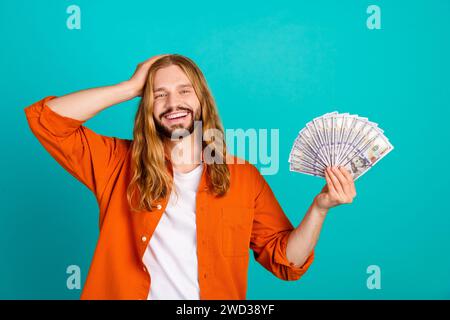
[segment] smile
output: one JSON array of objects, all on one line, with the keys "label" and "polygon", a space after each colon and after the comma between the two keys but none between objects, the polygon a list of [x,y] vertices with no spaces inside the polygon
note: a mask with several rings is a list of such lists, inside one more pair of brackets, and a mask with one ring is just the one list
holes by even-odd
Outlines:
[{"label": "smile", "polygon": [[180,111],[182,112],[175,112],[165,115],[164,118],[171,120],[178,119],[186,117],[189,113],[190,112],[184,111]]}]

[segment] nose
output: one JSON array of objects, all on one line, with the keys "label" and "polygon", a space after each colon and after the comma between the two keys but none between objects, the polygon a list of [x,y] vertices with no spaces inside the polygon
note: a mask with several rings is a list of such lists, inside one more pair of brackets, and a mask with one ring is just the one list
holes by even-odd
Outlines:
[{"label": "nose", "polygon": [[173,107],[171,108],[175,108],[179,105],[180,101],[179,97],[177,93],[168,93],[168,97],[166,101],[167,103],[166,107],[168,108]]}]

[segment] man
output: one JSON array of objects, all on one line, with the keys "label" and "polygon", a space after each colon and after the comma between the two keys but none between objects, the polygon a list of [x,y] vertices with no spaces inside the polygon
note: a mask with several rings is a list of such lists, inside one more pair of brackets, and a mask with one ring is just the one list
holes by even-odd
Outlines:
[{"label": "man", "polygon": [[[178,55],[159,55],[139,64],[131,78],[116,85],[89,89],[59,97],[49,96],[25,108],[31,130],[48,152],[68,171],[83,183],[95,194],[100,210],[100,235],[88,275],[81,295],[81,299],[245,299],[246,295],[249,248],[260,264],[279,278],[285,280],[298,280],[306,271],[314,259],[314,249],[323,223],[329,208],[352,201],[356,194],[352,176],[343,168],[327,168],[325,186],[315,198],[299,226],[294,228],[282,210],[269,186],[254,166],[227,154],[222,128],[215,103],[201,71],[189,58]],[[133,140],[102,136],[82,124],[103,109],[138,96],[142,97],[135,119]],[[201,123],[201,134],[213,129],[214,138],[198,140],[196,123]]]}]

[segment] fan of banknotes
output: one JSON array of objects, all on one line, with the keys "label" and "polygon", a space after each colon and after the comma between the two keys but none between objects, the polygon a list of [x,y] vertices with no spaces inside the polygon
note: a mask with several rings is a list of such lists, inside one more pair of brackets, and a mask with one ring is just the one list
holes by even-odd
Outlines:
[{"label": "fan of banknotes", "polygon": [[366,118],[346,113],[339,113],[335,111],[323,115],[312,120],[300,131],[294,143],[289,156],[290,170],[314,176],[324,177],[324,169],[329,166],[344,166],[351,174],[355,181],[385,156],[395,148],[393,146],[385,136],[383,130],[377,126],[379,124],[370,121]]}]

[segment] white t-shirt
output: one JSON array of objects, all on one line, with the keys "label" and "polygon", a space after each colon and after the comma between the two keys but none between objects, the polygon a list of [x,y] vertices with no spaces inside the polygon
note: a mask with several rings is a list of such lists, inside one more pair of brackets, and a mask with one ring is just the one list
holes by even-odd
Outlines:
[{"label": "white t-shirt", "polygon": [[169,299],[178,300],[199,300],[197,247],[196,224],[196,197],[197,189],[203,170],[202,164],[186,174],[174,171],[174,184],[177,194],[171,193],[166,209],[151,238],[143,257],[143,261],[150,273],[151,282],[148,299],[165,300]]}]

